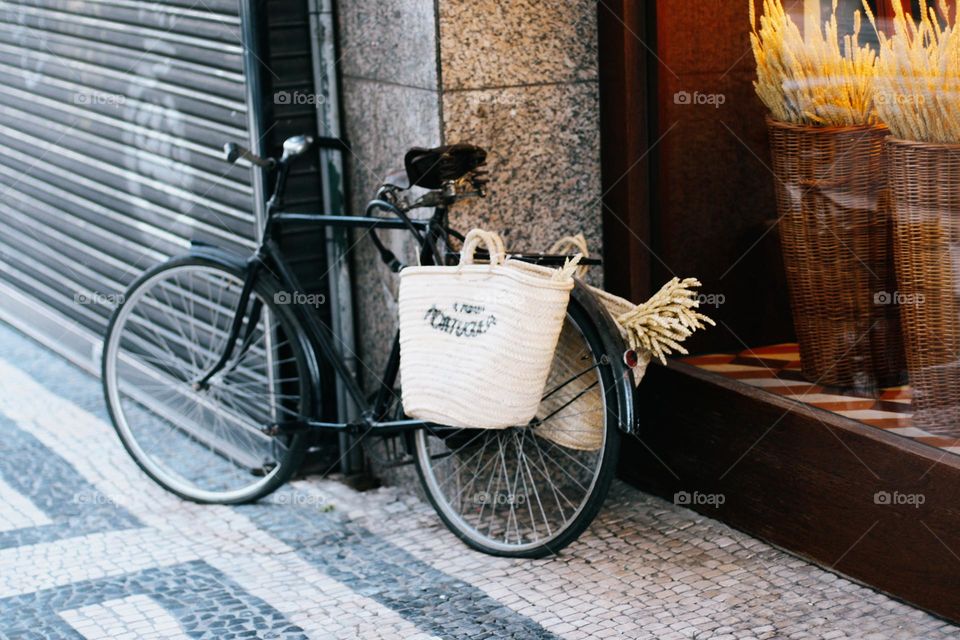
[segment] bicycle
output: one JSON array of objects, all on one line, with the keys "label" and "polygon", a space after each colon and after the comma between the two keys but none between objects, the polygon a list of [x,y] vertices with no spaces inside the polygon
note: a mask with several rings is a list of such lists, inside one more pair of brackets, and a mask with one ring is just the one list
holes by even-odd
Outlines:
[{"label": "bicycle", "polygon": [[[449,209],[464,198],[486,195],[485,151],[469,144],[410,151],[405,157],[406,176],[385,182],[362,216],[283,212],[283,198],[288,170],[312,145],[310,137],[296,136],[285,141],[281,158],[262,158],[235,144],[224,145],[228,162],[245,158],[275,177],[261,240],[254,254],[246,258],[208,244],[195,244],[188,253],[149,269],[132,283],[112,317],[105,337],[102,365],[105,398],[113,424],[126,450],[151,479],[184,499],[203,503],[236,504],[254,501],[274,491],[292,476],[317,433],[348,433],[359,437],[404,434],[427,497],[446,526],[470,547],[495,555],[533,558],[555,553],[577,538],[599,512],[615,473],[621,434],[634,431],[633,380],[624,342],[608,313],[579,280],[573,289],[561,340],[568,347],[557,351],[537,419],[505,430],[454,429],[396,414],[399,336],[395,336],[387,365],[374,395],[367,396],[345,362],[333,333],[306,301],[290,299],[289,292],[303,291],[273,235],[279,227],[290,223],[345,226],[366,231],[384,262],[396,273],[405,266],[378,238],[378,229],[407,230],[416,240],[421,264],[449,263],[456,255],[451,248],[464,237],[449,225]],[[322,370],[330,370],[341,380],[360,413],[348,423],[335,420],[321,401]],[[558,445],[557,430],[581,428],[585,425],[601,434],[599,448],[579,449]],[[567,256],[523,252],[510,257],[553,266],[562,265]],[[434,208],[428,219],[414,219],[411,210]]]}]

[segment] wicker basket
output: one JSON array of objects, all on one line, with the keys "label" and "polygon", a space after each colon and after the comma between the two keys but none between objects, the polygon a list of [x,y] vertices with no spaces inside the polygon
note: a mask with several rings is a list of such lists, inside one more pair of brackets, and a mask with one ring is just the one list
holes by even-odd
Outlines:
[{"label": "wicker basket", "polygon": [[929,144],[889,139],[887,145],[899,292],[902,299],[901,312],[908,367],[913,393],[914,421],[916,426],[940,435],[960,436],[960,289],[960,145]]},{"label": "wicker basket", "polygon": [[886,203],[884,145],[889,130],[880,126],[844,127],[814,127],[782,123],[768,118],[783,256],[804,377],[818,384],[869,389],[901,381],[905,367],[896,301],[889,212]]}]

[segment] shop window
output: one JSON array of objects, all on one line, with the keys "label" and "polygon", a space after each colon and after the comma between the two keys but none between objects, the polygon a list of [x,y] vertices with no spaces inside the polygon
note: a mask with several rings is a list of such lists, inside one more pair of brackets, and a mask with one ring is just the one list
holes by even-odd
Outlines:
[{"label": "shop window", "polygon": [[[922,69],[880,64],[887,80],[870,80],[872,96],[888,108],[876,108],[867,122],[833,123],[825,106],[804,123],[780,123],[754,92],[757,67],[748,38],[749,26],[742,3],[678,3],[663,1],[656,3],[657,54],[654,195],[651,218],[654,281],[673,275],[697,274],[704,282],[703,311],[719,320],[717,331],[697,337],[686,364],[960,455],[960,221],[960,128],[953,124],[960,102],[960,71],[955,67],[960,45],[942,43],[942,78]],[[885,38],[896,37],[897,0],[874,0],[868,4],[877,24],[856,15],[861,0],[841,0],[836,13],[839,37],[851,37],[859,24],[861,46],[880,54]],[[804,31],[831,18],[833,0],[783,1],[789,16]],[[956,1],[927,3],[938,10],[937,31],[956,24]],[[810,92],[835,92],[837,77],[816,77],[815,72],[804,80]],[[921,1],[901,3],[914,25],[921,16]],[[883,128],[887,118],[903,118],[894,126]]]}]

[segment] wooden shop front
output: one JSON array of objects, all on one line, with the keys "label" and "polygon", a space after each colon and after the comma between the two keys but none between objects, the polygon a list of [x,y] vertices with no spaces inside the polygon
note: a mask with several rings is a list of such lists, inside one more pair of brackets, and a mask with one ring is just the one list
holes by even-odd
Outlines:
[{"label": "wooden shop front", "polygon": [[[844,317],[824,312],[825,324],[811,334],[811,320],[820,311],[799,300],[797,278],[810,278],[819,265],[802,267],[788,283],[784,249],[797,243],[777,196],[778,180],[789,198],[791,194],[772,158],[766,108],[754,91],[757,67],[751,47],[748,2],[675,2],[668,0],[605,0],[599,4],[602,146],[605,201],[604,231],[607,289],[641,300],[671,276],[695,276],[703,280],[702,310],[717,321],[716,328],[698,334],[689,344],[690,354],[651,369],[639,390],[640,437],[630,442],[621,461],[621,475],[635,485],[664,497],[723,494],[723,502],[687,500],[688,505],[837,572],[956,621],[960,619],[960,422],[951,422],[949,405],[932,419],[915,407],[917,392],[909,383],[927,380],[916,364],[917,340],[952,335],[954,291],[941,281],[921,301],[904,298],[903,264],[862,265],[874,275],[869,304],[859,311],[877,318],[861,336],[853,325],[839,330],[851,340],[832,357],[843,364],[862,351],[858,338],[873,340],[877,323],[891,323],[890,343],[883,343],[895,371],[873,377],[864,362],[853,359],[853,377],[844,381],[828,366],[818,374],[802,362],[798,336],[802,334],[807,359],[828,348],[816,331],[834,331]],[[846,261],[827,259],[844,300],[867,286],[858,274],[861,249],[851,245]],[[783,2],[799,24],[829,17],[831,2]],[[870,4],[882,31],[892,28],[893,4],[884,0]],[[840,2],[840,33],[850,33],[858,0]],[[939,387],[920,394],[952,393],[952,361],[943,360]],[[947,238],[940,261],[931,264],[952,275],[953,244]],[[939,315],[913,315],[903,306],[925,304]],[[806,186],[829,199],[832,190],[825,180]],[[877,35],[864,19],[864,41],[874,47]],[[910,339],[896,334],[901,320],[912,322]],[[903,239],[890,230],[890,255],[906,255],[892,244]],[[882,188],[871,206],[890,207]],[[821,161],[849,165],[838,157]],[[844,173],[830,166],[823,175]],[[916,13],[920,3],[903,3]],[[945,330],[923,323],[947,323]],[[833,304],[825,291],[823,307]]]}]

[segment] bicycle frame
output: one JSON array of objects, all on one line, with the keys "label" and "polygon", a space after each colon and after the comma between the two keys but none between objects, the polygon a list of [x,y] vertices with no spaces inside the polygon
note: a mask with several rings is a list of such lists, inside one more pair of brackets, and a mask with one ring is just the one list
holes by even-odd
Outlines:
[{"label": "bicycle frame", "polygon": [[[374,431],[384,436],[427,426],[427,422],[416,420],[380,421],[375,419],[385,410],[394,392],[393,387],[399,367],[399,336],[395,336],[386,370],[380,380],[380,388],[372,402],[362,391],[359,383],[347,365],[331,331],[311,309],[302,306],[300,315],[308,342],[325,363],[329,363],[360,411],[356,419],[349,422],[325,422],[317,420],[315,416],[302,416],[302,421],[291,421],[265,426],[264,431],[270,435],[279,435],[305,429],[323,429],[362,435]],[[301,284],[271,234],[264,233],[264,238],[254,255],[248,259],[246,273],[237,308],[224,349],[217,363],[206,372],[194,385],[198,389],[203,388],[214,375],[224,368],[245,337],[241,335],[245,317],[250,316],[247,327],[253,327],[259,322],[262,311],[256,304],[245,314],[255,282],[265,269],[275,275],[286,291],[302,291]],[[286,223],[312,223],[371,230],[378,229],[406,229],[404,221],[385,218],[294,213],[278,214],[268,218],[267,230]],[[426,224],[418,222],[419,227],[426,229]]]},{"label": "bicycle frame", "polygon": [[[420,263],[426,265],[445,261],[447,254],[439,252],[438,243],[442,241],[445,247],[451,235],[462,239],[462,235],[448,226],[448,205],[457,198],[447,191],[435,192],[434,213],[429,220],[415,220],[394,203],[378,197],[369,203],[364,216],[282,212],[282,199],[288,167],[288,162],[280,162],[274,194],[267,203],[267,214],[261,242],[255,253],[247,261],[246,275],[224,350],[216,364],[193,384],[197,390],[205,388],[212,377],[226,366],[238,345],[248,339],[250,335],[240,336],[252,289],[263,269],[269,269],[288,291],[302,291],[299,281],[274,239],[275,229],[285,224],[309,224],[366,229],[380,252],[381,258],[395,273],[404,266],[382,245],[376,235],[378,229],[411,231],[420,245]],[[280,435],[306,429],[322,429],[355,434],[395,435],[428,426],[432,431],[442,431],[445,427],[417,419],[380,420],[395,393],[393,388],[399,369],[399,334],[395,335],[385,371],[379,380],[380,386],[372,401],[365,395],[335,344],[333,334],[307,306],[301,306],[300,315],[306,329],[308,342],[332,367],[361,413],[351,422],[323,422],[310,415],[299,421],[290,421],[266,426],[263,430],[269,435]],[[543,254],[516,254],[518,258],[545,265],[562,265],[566,256]],[[247,334],[251,334],[260,319],[263,306],[256,302],[249,313]],[[376,210],[384,210],[394,214],[395,218],[369,215]],[[585,264],[598,264],[599,260],[584,260]]]}]

